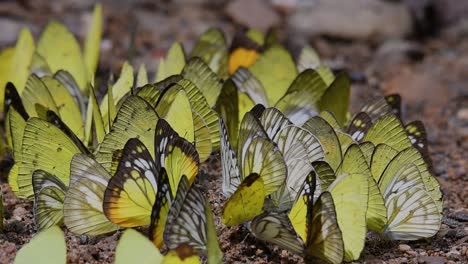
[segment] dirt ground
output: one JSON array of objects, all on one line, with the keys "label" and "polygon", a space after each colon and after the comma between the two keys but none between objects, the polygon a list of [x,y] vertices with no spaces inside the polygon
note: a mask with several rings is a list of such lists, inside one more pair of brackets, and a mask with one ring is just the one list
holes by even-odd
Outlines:
[{"label": "dirt ground", "polygon": [[[289,31],[285,21],[285,13],[283,9],[277,12],[280,16],[280,38],[297,54],[297,44],[307,42],[317,49],[324,61],[337,71],[347,71],[353,80],[351,102],[351,109],[354,113],[367,101],[379,96],[396,92],[400,93],[403,99],[405,123],[418,119],[424,122],[428,135],[430,155],[433,161],[435,175],[440,183],[444,194],[444,218],[440,232],[433,238],[415,242],[387,242],[370,233],[359,263],[468,263],[468,49],[468,21],[446,25],[434,36],[426,36],[423,40],[402,39],[390,41],[378,41],[370,39],[344,39],[340,37],[304,36]],[[186,50],[190,50],[197,36],[211,26],[221,27],[230,39],[235,31],[238,18],[226,14],[224,1],[163,1],[156,5],[140,0],[130,4],[123,0],[104,5],[105,27],[99,73],[104,79],[111,70],[116,74],[125,59],[129,59],[136,68],[143,61],[153,73],[157,66],[157,61],[174,40],[183,41]],[[302,258],[256,239],[242,226],[229,228],[222,225],[219,218],[224,200],[220,191],[221,174],[218,154],[213,154],[209,161],[203,164],[204,176],[199,183],[204,187],[214,209],[221,248],[224,253],[224,263],[303,263]],[[47,1],[8,1],[0,3],[0,25],[6,21],[11,24],[31,27],[36,36],[49,19],[55,18],[65,22],[78,36],[82,37],[91,11],[89,1],[62,1],[69,4],[51,4]],[[1,188],[4,201],[4,230],[0,232],[0,263],[11,263],[18,249],[28,242],[37,231],[32,218],[32,203],[15,197],[6,182],[5,166],[8,159],[7,155],[2,162]],[[69,234],[66,230],[69,263],[111,263],[114,258],[114,251],[121,231],[96,237]],[[14,43],[15,36],[1,36],[15,31],[13,26],[10,31],[2,29],[0,33],[0,47]],[[137,34],[131,33],[136,28]]]}]

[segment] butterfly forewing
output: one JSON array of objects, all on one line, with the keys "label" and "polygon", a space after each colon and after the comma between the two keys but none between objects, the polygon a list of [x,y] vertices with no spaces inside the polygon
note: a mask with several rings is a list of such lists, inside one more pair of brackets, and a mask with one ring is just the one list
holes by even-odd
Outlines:
[{"label": "butterfly forewing", "polygon": [[180,182],[175,199],[168,214],[166,226],[164,232],[164,240],[169,249],[174,249],[183,244],[187,244],[193,247],[200,254],[206,254],[207,237],[206,228],[206,221],[205,206],[206,200],[198,188],[194,186],[190,187],[187,178],[183,176]]},{"label": "butterfly forewing", "polygon": [[130,139],[124,147],[121,159],[116,174],[111,178],[105,191],[103,208],[106,215],[111,221],[121,226],[127,227],[147,225],[150,223],[151,212],[158,189],[157,184],[158,174],[153,159],[143,143],[137,139]]}]

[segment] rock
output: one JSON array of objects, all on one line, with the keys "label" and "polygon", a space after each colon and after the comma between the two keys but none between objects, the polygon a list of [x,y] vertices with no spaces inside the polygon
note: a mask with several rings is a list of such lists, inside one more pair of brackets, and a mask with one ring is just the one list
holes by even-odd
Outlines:
[{"label": "rock", "polygon": [[462,108],[464,109],[460,109],[457,113],[457,118],[464,121],[468,121],[468,108]]},{"label": "rock", "polygon": [[13,216],[12,218],[16,219],[14,220],[22,221],[27,214],[29,214],[29,212],[23,207],[16,207],[13,211]]},{"label": "rock", "polygon": [[379,76],[383,76],[399,68],[400,68],[401,64],[407,64],[412,62],[421,60],[425,56],[421,46],[414,42],[409,42],[411,41],[396,39],[398,40],[392,40],[386,41],[380,45],[375,54],[372,62],[368,69],[370,74],[376,74]]},{"label": "rock", "polygon": [[404,252],[410,251],[411,249],[411,247],[409,245],[405,244],[400,244],[398,247],[399,251]]},{"label": "rock", "polygon": [[410,250],[406,252],[407,254],[413,257],[416,257],[418,254],[416,251]]},{"label": "rock", "polygon": [[270,28],[275,26],[280,23],[280,17],[275,11],[271,5],[267,1],[261,0],[233,0],[226,6],[225,11],[233,20],[242,25],[247,27],[254,28],[261,30],[265,32]]},{"label": "rock", "polygon": [[366,40],[397,38],[402,38],[411,33],[412,27],[411,16],[405,4],[378,0],[357,0],[353,1],[331,0],[317,0],[315,5],[298,9],[289,19],[289,26],[295,31],[309,36],[316,35],[326,35],[340,38]]},{"label": "rock", "polygon": [[425,262],[422,263],[431,264],[444,264],[445,262],[445,258],[440,256],[423,256],[419,259],[421,259]]}]

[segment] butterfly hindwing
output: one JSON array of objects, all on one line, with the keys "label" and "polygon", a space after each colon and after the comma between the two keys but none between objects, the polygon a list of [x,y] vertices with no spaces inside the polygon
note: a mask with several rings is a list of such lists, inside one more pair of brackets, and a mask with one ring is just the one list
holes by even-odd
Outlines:
[{"label": "butterfly hindwing", "polygon": [[67,188],[59,178],[43,170],[35,170],[32,176],[32,180],[34,192],[34,205],[33,209],[35,221],[39,229],[46,229],[54,225],[61,225],[63,222],[63,204]]},{"label": "butterfly hindwing", "polygon": [[71,181],[70,186],[65,196],[63,213],[64,215],[64,222],[68,229],[74,233],[81,234],[97,235],[106,233],[117,230],[118,226],[108,220],[103,211],[103,202],[105,190],[111,175],[96,161],[84,154],[76,154],[71,161]]}]

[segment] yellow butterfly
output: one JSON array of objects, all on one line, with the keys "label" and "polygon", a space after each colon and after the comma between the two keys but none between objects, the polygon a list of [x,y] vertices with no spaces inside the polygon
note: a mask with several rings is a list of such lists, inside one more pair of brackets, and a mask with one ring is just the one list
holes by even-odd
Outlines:
[{"label": "yellow butterfly", "polygon": [[154,160],[145,145],[137,139],[130,139],[124,146],[116,173],[109,181],[104,196],[103,206],[105,215],[114,223],[123,227],[129,227],[150,225],[150,236],[158,247],[162,247],[162,233],[169,207],[177,190],[178,184],[182,175],[186,175],[191,183],[198,173],[198,155],[193,145],[177,135],[177,134],[164,119],[160,119],[156,126],[156,135],[154,148],[156,160]]}]

